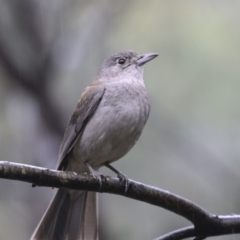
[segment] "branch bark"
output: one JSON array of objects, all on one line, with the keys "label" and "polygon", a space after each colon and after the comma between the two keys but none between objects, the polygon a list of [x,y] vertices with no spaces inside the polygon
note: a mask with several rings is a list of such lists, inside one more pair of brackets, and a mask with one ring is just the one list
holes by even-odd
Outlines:
[{"label": "branch bark", "polygon": [[72,172],[59,171],[38,167],[4,161],[0,161],[0,178],[22,181],[30,183],[37,186],[42,186],[58,188],[65,188],[101,192],[110,193],[124,196],[130,198],[148,203],[163,208],[183,217],[190,221],[194,225],[189,227],[177,230],[156,239],[159,240],[177,240],[189,237],[196,237],[196,239],[203,239],[209,236],[214,236],[237,233],[240,233],[240,215],[222,216],[213,215],[190,201],[164,190],[137,182],[129,179],[129,186],[126,193],[125,190],[125,184],[121,182],[116,178],[102,177],[101,189],[98,182],[94,176],[86,174],[79,174]]}]

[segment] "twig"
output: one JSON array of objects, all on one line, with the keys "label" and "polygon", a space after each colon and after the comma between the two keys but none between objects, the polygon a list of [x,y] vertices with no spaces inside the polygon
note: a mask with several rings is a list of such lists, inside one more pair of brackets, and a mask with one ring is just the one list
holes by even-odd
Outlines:
[{"label": "twig", "polygon": [[191,237],[194,237],[195,235],[195,233],[194,226],[188,226],[190,227],[183,228],[169,233],[158,238],[154,239],[155,240],[170,240],[183,239]]}]

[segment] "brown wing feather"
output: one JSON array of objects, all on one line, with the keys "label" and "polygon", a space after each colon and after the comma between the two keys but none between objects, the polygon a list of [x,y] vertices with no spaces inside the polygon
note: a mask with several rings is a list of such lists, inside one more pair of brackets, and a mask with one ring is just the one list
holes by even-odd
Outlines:
[{"label": "brown wing feather", "polygon": [[93,115],[102,99],[106,89],[101,85],[95,84],[86,88],[86,89],[81,96],[76,109],[72,116],[64,135],[60,148],[57,169],[59,170],[64,169],[67,164],[65,160],[66,155],[70,152],[79,137],[80,137],[83,130],[89,120]]}]

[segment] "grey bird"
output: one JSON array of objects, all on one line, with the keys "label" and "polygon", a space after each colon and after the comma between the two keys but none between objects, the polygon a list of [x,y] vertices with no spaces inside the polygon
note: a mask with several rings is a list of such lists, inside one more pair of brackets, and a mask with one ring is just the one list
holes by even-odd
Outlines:
[{"label": "grey bird", "polygon": [[[63,138],[60,148],[57,169],[82,173],[87,172],[99,177],[99,168],[105,165],[117,173],[120,179],[124,181],[124,176],[109,164],[121,158],[132,148],[140,136],[149,116],[150,108],[149,98],[145,86],[143,78],[143,65],[158,56],[158,54],[152,53],[140,55],[132,51],[122,51],[105,60],[100,69],[92,84],[85,89],[81,96],[76,109],[72,116]],[[98,240],[98,219],[97,194],[94,192],[81,191],[64,189],[59,189],[50,204],[33,234],[30,240]]]}]

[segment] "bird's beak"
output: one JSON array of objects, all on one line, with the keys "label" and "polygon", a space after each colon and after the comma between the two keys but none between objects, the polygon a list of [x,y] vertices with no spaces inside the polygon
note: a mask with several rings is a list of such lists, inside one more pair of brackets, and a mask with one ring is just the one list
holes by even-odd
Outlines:
[{"label": "bird's beak", "polygon": [[150,61],[158,56],[158,54],[156,53],[146,53],[148,54],[144,54],[139,57],[136,62],[137,65],[140,66],[141,66]]}]

